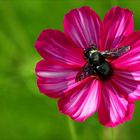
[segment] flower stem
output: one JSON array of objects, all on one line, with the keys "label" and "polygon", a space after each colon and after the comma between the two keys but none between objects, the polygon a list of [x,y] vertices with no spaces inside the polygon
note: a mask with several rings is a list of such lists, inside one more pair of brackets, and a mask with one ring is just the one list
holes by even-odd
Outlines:
[{"label": "flower stem", "polygon": [[112,128],[111,131],[111,140],[115,140],[115,129]]},{"label": "flower stem", "polygon": [[78,140],[77,137],[75,128],[74,123],[68,116],[67,120],[68,118],[68,123],[70,132],[71,134],[72,140]]}]

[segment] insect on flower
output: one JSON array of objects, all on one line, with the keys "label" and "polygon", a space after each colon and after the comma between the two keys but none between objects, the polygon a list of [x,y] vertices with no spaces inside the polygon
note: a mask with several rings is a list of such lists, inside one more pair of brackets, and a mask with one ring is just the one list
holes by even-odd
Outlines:
[{"label": "insect on flower", "polygon": [[77,75],[76,80],[77,81],[79,81],[89,76],[93,76],[102,80],[106,80],[110,78],[112,76],[113,72],[113,70],[111,66],[106,60],[107,59],[114,59],[120,56],[126,52],[130,49],[130,46],[126,46],[119,48],[117,48],[109,50],[103,52],[99,52],[96,47],[95,45],[89,45],[93,47],[87,49],[86,51],[85,49],[84,55],[86,60],[86,64],[85,65]]},{"label": "insect on flower", "polygon": [[80,8],[74,9],[65,15],[64,20],[64,32],[59,31],[57,30],[47,29],[41,32],[35,44],[35,48],[43,58],[36,66],[37,84],[40,92],[52,98],[58,98],[58,105],[60,112],[69,116],[76,121],[82,122],[97,112],[98,114],[99,122],[105,126],[110,127],[114,127],[127,121],[132,119],[134,108],[134,102],[140,99],[140,31],[134,32],[133,14],[130,10],[118,7],[112,7],[102,21],[99,17],[91,8],[85,6]]}]

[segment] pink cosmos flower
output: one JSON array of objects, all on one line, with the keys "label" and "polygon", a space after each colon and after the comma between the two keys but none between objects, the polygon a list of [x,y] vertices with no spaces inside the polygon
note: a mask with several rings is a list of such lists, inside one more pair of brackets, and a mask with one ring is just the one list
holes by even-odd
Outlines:
[{"label": "pink cosmos flower", "polygon": [[[52,98],[58,98],[58,106],[60,111],[75,120],[81,122],[97,112],[100,123],[104,125],[109,127],[113,127],[131,119],[133,114],[134,106],[134,101],[139,100],[140,98],[140,32],[134,32],[133,16],[131,11],[118,7],[114,7],[107,13],[102,21],[99,17],[93,10],[86,6],[84,7],[72,10],[64,16],[64,32],[56,30],[49,29],[42,31],[37,40],[35,44],[35,48],[44,59],[38,62],[36,68],[37,80],[37,84],[40,91],[46,95]],[[89,68],[88,72],[93,74],[89,74],[84,78],[79,79],[81,80],[76,80],[76,78],[87,62],[84,55],[85,51],[91,48],[92,44],[98,48],[98,53],[120,47],[125,46],[130,46],[130,49],[126,52],[119,56],[114,59],[104,59],[104,62],[108,63],[111,67],[110,68],[113,72],[110,76],[110,78],[102,80],[97,72],[96,76],[91,69],[94,67]]]}]

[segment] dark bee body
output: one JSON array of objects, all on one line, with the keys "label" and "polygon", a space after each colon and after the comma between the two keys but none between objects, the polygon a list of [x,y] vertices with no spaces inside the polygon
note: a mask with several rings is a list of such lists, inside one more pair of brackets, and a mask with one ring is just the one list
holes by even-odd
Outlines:
[{"label": "dark bee body", "polygon": [[89,48],[91,49],[86,50],[84,54],[85,56],[86,62],[87,60],[88,74],[91,75],[96,75],[99,79],[104,80],[106,80],[110,78],[113,72],[111,65],[106,61],[104,56],[98,51],[93,48]]},{"label": "dark bee body", "polygon": [[110,64],[106,61],[102,63],[94,69],[96,69],[96,72],[100,80],[101,79],[103,81],[110,79],[113,73],[113,70]]},{"label": "dark bee body", "polygon": [[89,48],[88,49],[84,51],[84,54],[86,62],[85,66],[83,66],[83,67],[79,73],[78,73],[76,77],[76,81],[79,81],[87,77],[92,76],[93,76],[103,81],[107,81],[106,80],[110,79],[113,73],[113,69],[111,65],[106,59],[114,59],[118,57],[129,50],[130,48],[130,46],[125,46],[121,48],[114,49],[105,51],[106,52],[99,52],[95,47],[94,45],[93,47]]}]

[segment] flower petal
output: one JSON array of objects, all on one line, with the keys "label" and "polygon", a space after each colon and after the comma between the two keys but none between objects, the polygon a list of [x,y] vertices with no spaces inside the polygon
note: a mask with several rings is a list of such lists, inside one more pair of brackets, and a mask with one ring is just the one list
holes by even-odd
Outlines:
[{"label": "flower petal", "polygon": [[57,30],[53,30],[49,29],[48,30],[44,30],[39,36],[35,44],[35,47],[42,57],[47,60],[54,61],[59,61],[67,64],[83,66],[84,61],[83,50],[79,48],[73,46],[67,38],[64,33],[61,32]]},{"label": "flower petal", "polygon": [[66,34],[70,37],[74,44],[75,44],[79,47],[83,48],[84,49],[89,47],[89,45],[94,44],[98,46],[99,46],[99,41],[101,37],[101,33],[102,23],[100,19],[97,14],[88,7],[86,6],[81,8],[75,9],[71,11],[67,14],[65,15],[64,22],[64,30]]},{"label": "flower petal", "polygon": [[114,77],[112,78],[113,86],[116,87],[117,87],[118,92],[126,97],[126,99],[127,99],[132,102],[137,101],[135,100],[140,100],[140,71],[128,72],[120,70],[114,70]]},{"label": "flower petal", "polygon": [[132,33],[131,34],[124,38],[120,44],[119,43],[120,48],[122,46],[129,46],[133,47],[134,44],[138,41],[140,41],[140,32],[138,31]]},{"label": "flower petal", "polygon": [[134,108],[134,104],[127,101],[125,98],[121,97],[115,88],[115,87],[112,86],[110,82],[106,82],[102,84],[103,88],[102,86],[101,101],[99,107],[98,114],[100,123],[108,127],[114,127],[126,121],[131,119],[132,117],[133,112]]},{"label": "flower petal", "polygon": [[134,33],[127,37],[122,43],[122,46],[123,44],[125,46],[130,45],[130,49],[129,51],[118,58],[116,60],[112,61],[112,65],[113,64],[115,68],[120,69],[122,69],[126,71],[136,71],[140,70],[140,32],[136,32],[138,33]]},{"label": "flower petal", "polygon": [[118,7],[113,7],[105,16],[103,23],[103,36],[102,41],[101,50],[105,50],[117,47],[123,39],[123,38],[127,36],[133,32],[134,25],[133,20],[133,16],[132,12],[127,9],[125,9]]},{"label": "flower petal", "polygon": [[60,99],[58,105],[61,112],[65,114],[70,116],[73,119],[77,121],[81,122],[88,118],[90,116],[94,114],[97,110],[100,99],[100,85],[99,81],[94,79],[93,81],[92,79],[85,83],[85,84],[80,86],[79,88],[75,89],[64,98]]},{"label": "flower petal", "polygon": [[83,81],[79,82],[76,82],[75,79],[76,76],[79,71],[79,68],[71,67],[73,66],[68,65],[58,62],[49,62],[45,60],[43,60],[39,62],[36,67],[37,83],[38,87],[40,91],[41,92],[45,94],[50,97],[55,98],[63,97],[67,91],[71,90],[73,88],[81,83]]}]

